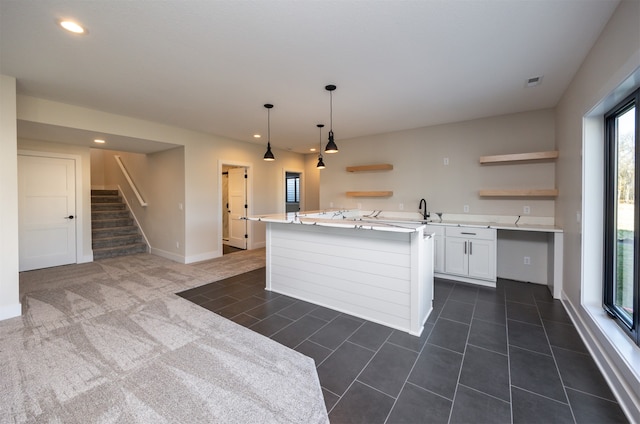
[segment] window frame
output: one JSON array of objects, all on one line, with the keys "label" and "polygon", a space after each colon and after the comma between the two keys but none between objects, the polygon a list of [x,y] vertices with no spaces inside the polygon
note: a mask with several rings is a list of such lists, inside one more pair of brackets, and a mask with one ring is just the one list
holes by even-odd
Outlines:
[{"label": "window frame", "polygon": [[[291,174],[287,173],[285,177],[285,190],[286,196],[285,203],[293,204],[300,203],[300,174]],[[292,201],[289,200],[289,183],[290,179],[294,181],[293,186],[293,194],[294,200]]]},{"label": "window frame", "polygon": [[[614,319],[620,328],[633,340],[636,345],[640,346],[640,243],[640,194],[640,174],[640,87],[604,115],[604,172],[604,240],[603,287],[602,300],[604,309],[610,317]],[[618,149],[616,125],[616,119],[635,106],[634,208],[633,275],[633,294],[632,298],[633,312],[630,320],[615,304],[616,273],[617,265],[617,212],[618,194],[617,190],[618,162],[617,153]]]}]

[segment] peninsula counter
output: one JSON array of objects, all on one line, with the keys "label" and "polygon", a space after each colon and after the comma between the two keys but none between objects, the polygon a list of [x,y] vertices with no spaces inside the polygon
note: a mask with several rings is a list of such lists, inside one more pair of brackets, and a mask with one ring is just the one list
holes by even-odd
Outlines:
[{"label": "peninsula counter", "polygon": [[330,211],[324,212],[254,216],[247,219],[266,223],[266,289],[365,319],[419,336],[432,309],[433,299],[433,234],[425,234],[426,225],[419,222],[366,219],[355,215],[350,215],[350,211]]}]

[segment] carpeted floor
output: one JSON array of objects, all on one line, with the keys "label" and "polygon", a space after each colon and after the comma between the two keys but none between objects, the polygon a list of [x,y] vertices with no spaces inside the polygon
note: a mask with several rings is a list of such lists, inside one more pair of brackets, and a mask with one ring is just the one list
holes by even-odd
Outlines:
[{"label": "carpeted floor", "polygon": [[146,254],[27,272],[19,275],[23,316],[0,322],[0,422],[52,422],[75,423],[104,422],[149,423],[327,423],[328,419],[313,360],[178,297],[174,293],[264,266],[264,250],[240,252],[194,265],[184,265]]}]

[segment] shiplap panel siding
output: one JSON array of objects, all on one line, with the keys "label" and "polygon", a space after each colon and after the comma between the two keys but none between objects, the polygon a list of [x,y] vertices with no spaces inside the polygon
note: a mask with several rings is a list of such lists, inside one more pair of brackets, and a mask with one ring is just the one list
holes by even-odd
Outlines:
[{"label": "shiplap panel siding", "polygon": [[365,229],[343,228],[296,224],[267,223],[267,289],[337,310],[418,335],[432,308],[432,288],[433,280],[429,255],[433,255],[432,250],[424,249],[423,231],[406,232],[374,231]]}]

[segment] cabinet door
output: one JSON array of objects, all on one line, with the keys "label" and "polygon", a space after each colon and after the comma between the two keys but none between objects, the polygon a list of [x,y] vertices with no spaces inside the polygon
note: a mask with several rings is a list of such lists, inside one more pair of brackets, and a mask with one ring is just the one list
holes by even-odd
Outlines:
[{"label": "cabinet door", "polygon": [[468,247],[468,271],[469,277],[487,280],[496,281],[496,275],[495,241],[475,239],[470,239]]},{"label": "cabinet door", "polygon": [[445,242],[445,272],[451,274],[464,275],[468,275],[467,244],[467,240],[463,238],[450,237],[446,237]]},{"label": "cabinet door", "polygon": [[444,261],[445,248],[444,243],[444,237],[437,235],[434,238],[434,272],[442,273],[445,272]]}]

